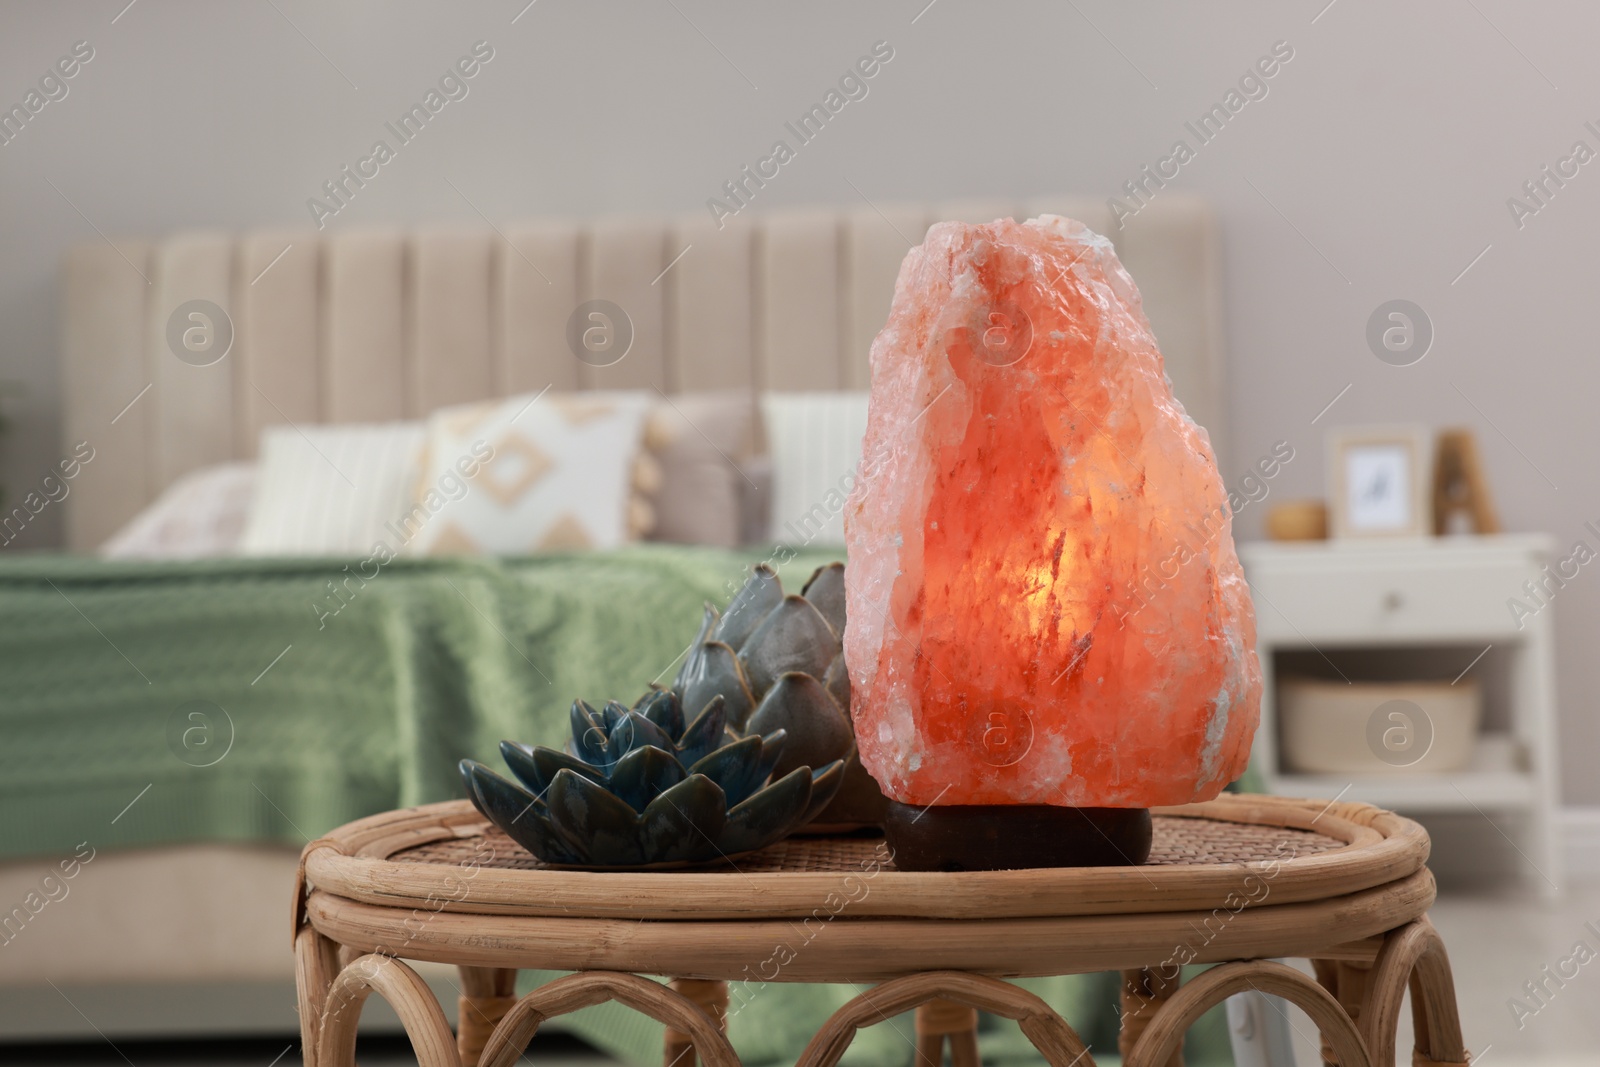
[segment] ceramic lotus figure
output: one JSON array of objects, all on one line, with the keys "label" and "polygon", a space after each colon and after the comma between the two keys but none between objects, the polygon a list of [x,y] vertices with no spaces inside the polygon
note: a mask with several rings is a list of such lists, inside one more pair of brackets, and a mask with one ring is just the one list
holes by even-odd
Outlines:
[{"label": "ceramic lotus figure", "polygon": [[477,761],[462,760],[460,767],[469,798],[479,810],[517,842],[550,865],[584,867],[668,866],[710,862],[766,847],[811,820],[832,800],[843,778],[843,763],[837,760],[816,768],[804,764],[783,769],[787,737],[783,730],[734,736],[727,729],[727,706],[720,696],[708,700],[693,721],[687,721],[677,693],[653,688],[631,709],[612,701],[598,711],[581,700],[572,705],[570,752],[504,741],[500,751],[517,782],[507,780]]},{"label": "ceramic lotus figure", "polygon": [[819,817],[819,823],[835,826],[880,823],[887,802],[878,786],[861,766],[850,719],[850,681],[841,651],[845,624],[845,564],[836,562],[817,569],[798,594],[786,594],[776,572],[766,564],[758,565],[723,613],[707,604],[701,629],[673,685],[685,707],[700,707],[719,696],[725,703],[729,726],[737,732],[787,732],[788,742],[776,770],[780,776],[801,765],[819,766],[834,760],[845,760],[844,780],[838,797]]}]

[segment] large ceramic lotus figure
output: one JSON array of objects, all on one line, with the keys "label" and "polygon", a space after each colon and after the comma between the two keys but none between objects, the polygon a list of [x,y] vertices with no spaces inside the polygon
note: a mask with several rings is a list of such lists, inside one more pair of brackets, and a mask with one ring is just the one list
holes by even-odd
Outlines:
[{"label": "large ceramic lotus figure", "polygon": [[846,509],[848,627],[844,640],[861,761],[894,800],[913,805],[1044,805],[1135,809],[1212,797],[1245,770],[1262,687],[1251,603],[1235,552],[1225,491],[1207,435],[1173,397],[1138,291],[1107,240],[1068,218],[1048,216],[1023,223],[937,224],[902,263],[889,320],[871,349],[871,399],[863,467]]}]

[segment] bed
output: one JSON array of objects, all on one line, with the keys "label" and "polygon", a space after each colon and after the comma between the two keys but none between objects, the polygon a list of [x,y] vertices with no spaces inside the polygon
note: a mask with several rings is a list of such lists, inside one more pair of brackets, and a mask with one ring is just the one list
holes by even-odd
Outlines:
[{"label": "bed", "polygon": [[[885,318],[900,258],[931,221],[1066,213],[1111,236],[1142,291],[1177,394],[1225,456],[1217,227],[1205,203],[1170,193],[1115,229],[1103,201],[1079,196],[793,211],[717,223],[705,216],[534,222],[473,230],[194,233],[73,248],[62,271],[63,456],[85,441],[94,450],[61,500],[71,555],[0,558],[0,660],[14,665],[0,707],[11,745],[0,764],[0,911],[29,898],[84,842],[94,855],[0,950],[0,1039],[149,1033],[270,1032],[295,1029],[287,911],[298,845],[341,821],[386,807],[454,796],[453,760],[489,753],[502,735],[551,740],[572,697],[635,694],[690,641],[701,600],[720,600],[748,565],[783,550],[787,581],[839,550],[797,540],[778,512],[758,544],[739,550],[657,545],[516,559],[399,560],[331,634],[310,625],[304,603],[349,559],[249,560],[137,564],[86,557],[182,476],[215,464],[253,459],[264,428],[416,418],[447,405],[540,391],[647,390],[668,399],[707,390],[824,394],[867,387],[866,348]],[[574,359],[566,338],[571,309],[596,298],[625,307],[634,333],[626,358],[605,367]],[[173,358],[167,335],[172,310],[195,299],[226,308],[233,336],[226,358],[201,366]],[[203,724],[234,746],[213,765],[170,759],[174,715],[180,730]]]}]

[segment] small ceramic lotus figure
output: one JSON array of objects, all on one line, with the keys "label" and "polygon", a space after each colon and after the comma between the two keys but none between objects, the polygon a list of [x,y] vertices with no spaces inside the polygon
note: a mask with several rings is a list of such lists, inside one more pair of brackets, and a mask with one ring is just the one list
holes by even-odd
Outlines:
[{"label": "small ceramic lotus figure", "polygon": [[773,779],[788,740],[783,730],[736,737],[727,730],[725,701],[719,696],[710,699],[692,722],[686,722],[680,697],[671,690],[651,690],[631,709],[612,701],[599,710],[580,700],[572,704],[570,752],[503,741],[500,753],[519,783],[507,780],[477,761],[461,760],[460,769],[473,805],[510,837],[549,865],[594,868],[676,866],[712,862],[759,849],[784,837],[815,817],[833,798],[843,780],[843,763],[836,760],[816,769],[802,764]]}]

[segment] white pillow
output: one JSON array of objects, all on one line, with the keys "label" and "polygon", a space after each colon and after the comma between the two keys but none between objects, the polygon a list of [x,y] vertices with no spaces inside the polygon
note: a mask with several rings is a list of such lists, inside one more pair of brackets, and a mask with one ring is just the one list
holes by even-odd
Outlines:
[{"label": "white pillow", "polygon": [[861,459],[867,420],[867,392],[820,393],[765,393],[762,404],[772,471],[771,508],[771,537],[791,546],[813,543],[843,545],[843,508]]},{"label": "white pillow", "polygon": [[179,560],[229,556],[237,550],[248,516],[255,489],[257,465],[246,461],[205,467],[182,476],[100,547],[100,554],[111,559],[166,559]]},{"label": "white pillow", "polygon": [[263,430],[256,493],[240,548],[244,555],[341,555],[370,553],[378,541],[394,541],[387,525],[397,521],[406,510],[416,478],[424,430],[422,423],[398,423],[381,425],[275,426]]},{"label": "white pillow", "polygon": [[633,499],[634,480],[651,395],[642,391],[532,394],[440,410],[428,419],[426,452],[414,499],[400,524],[407,554],[527,554],[540,551],[621,546],[649,524]]}]

